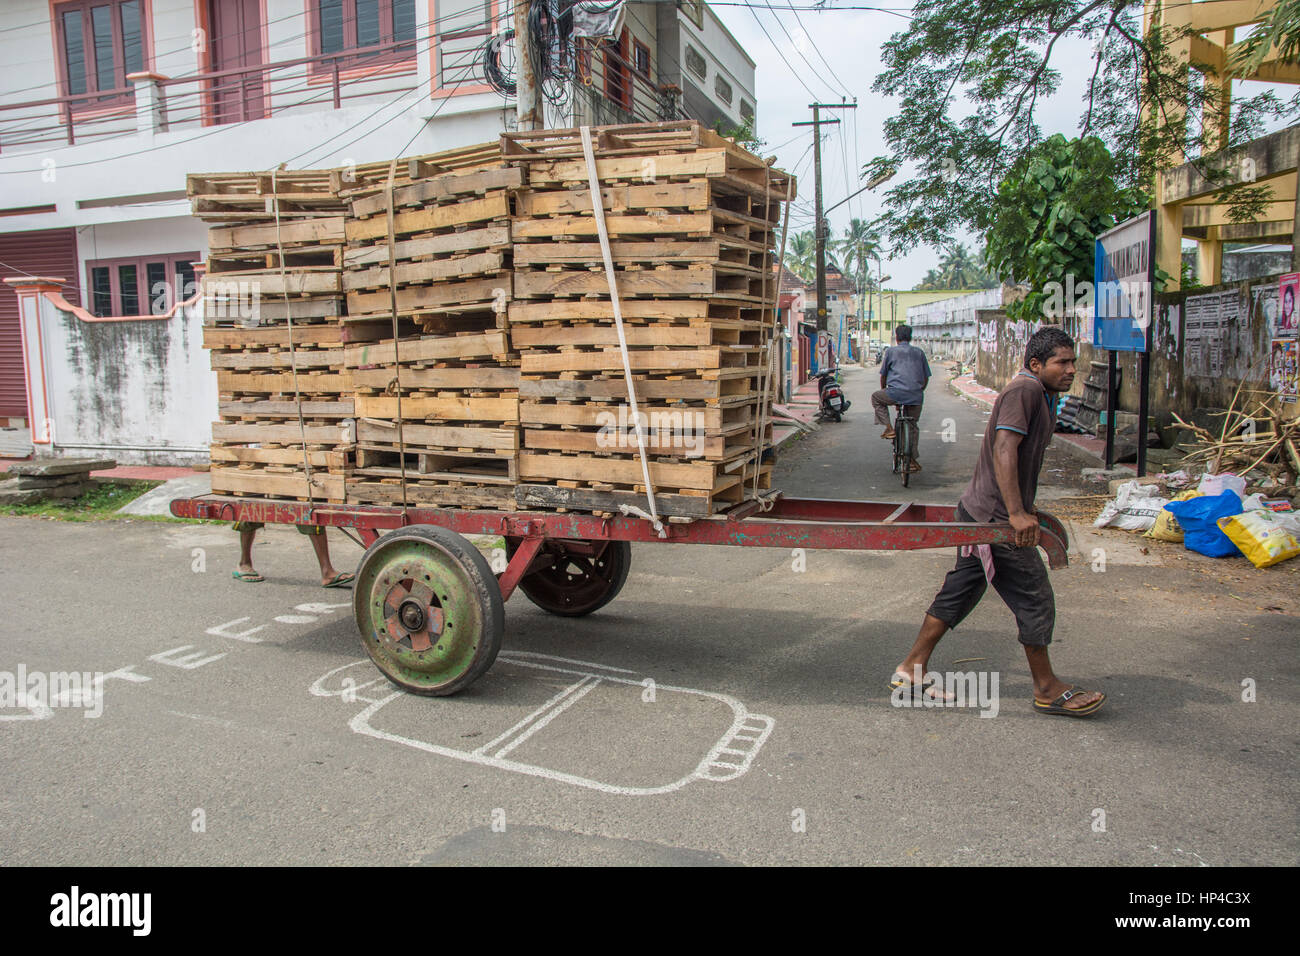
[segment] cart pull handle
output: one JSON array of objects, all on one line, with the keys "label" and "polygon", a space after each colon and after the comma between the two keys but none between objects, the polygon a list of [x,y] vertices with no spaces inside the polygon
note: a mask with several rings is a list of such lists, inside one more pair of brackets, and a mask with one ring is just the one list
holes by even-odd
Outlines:
[{"label": "cart pull handle", "polygon": [[639,454],[646,491],[649,513],[628,505],[621,505],[624,514],[633,513],[650,521],[660,538],[667,538],[667,533],[657,513],[654,488],[649,469],[643,428],[638,409],[634,380],[632,375],[610,245],[605,220],[602,198],[594,155],[590,126],[583,125],[580,130],[584,156],[587,168],[594,215],[608,283],[632,417],[636,433]]}]

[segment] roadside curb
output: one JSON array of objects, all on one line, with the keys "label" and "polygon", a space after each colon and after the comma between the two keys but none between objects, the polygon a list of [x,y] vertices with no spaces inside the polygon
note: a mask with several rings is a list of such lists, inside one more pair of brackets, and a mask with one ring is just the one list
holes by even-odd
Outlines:
[{"label": "roadside curb", "polygon": [[[1055,432],[1050,446],[1093,464],[1104,465],[1104,456],[1084,447],[1072,439],[1067,433]],[[986,409],[993,408],[993,401],[981,395],[963,388],[955,378],[949,378],[946,383],[950,392],[961,398],[967,399]],[[1116,465],[1122,468],[1130,466]]]}]

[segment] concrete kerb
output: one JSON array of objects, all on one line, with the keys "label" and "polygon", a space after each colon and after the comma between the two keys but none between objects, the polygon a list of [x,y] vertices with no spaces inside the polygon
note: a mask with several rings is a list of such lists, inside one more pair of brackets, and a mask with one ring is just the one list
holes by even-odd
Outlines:
[{"label": "concrete kerb", "polygon": [[[1053,435],[1051,446],[1059,450],[1063,451],[1084,462],[1091,464],[1104,464],[1104,457],[1070,440],[1070,435],[1056,431]],[[968,400],[987,409],[992,409],[993,401],[966,391],[959,386],[954,378],[949,378],[946,383],[949,390],[957,396]]]}]

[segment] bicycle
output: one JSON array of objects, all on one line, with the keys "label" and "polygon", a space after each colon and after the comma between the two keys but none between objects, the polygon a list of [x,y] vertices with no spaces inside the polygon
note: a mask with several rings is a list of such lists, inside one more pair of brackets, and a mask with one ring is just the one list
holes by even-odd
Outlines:
[{"label": "bicycle", "polygon": [[897,409],[893,430],[893,473],[902,475],[903,486],[908,487],[911,472],[920,468],[914,469],[919,443],[919,426],[917,413],[908,414],[909,410],[918,406],[900,406]]}]

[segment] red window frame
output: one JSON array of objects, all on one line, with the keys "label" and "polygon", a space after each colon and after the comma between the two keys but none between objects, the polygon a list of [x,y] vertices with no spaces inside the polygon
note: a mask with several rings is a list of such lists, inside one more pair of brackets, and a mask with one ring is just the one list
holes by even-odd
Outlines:
[{"label": "red window frame", "polygon": [[632,83],[631,72],[626,54],[629,46],[629,29],[624,28],[617,42],[606,41],[603,58],[604,70],[604,89],[606,98],[625,109],[630,111],[632,107]]},{"label": "red window frame", "polygon": [[[648,81],[650,78],[650,51],[648,45],[632,37],[633,49],[632,68]],[[642,61],[644,61],[644,68],[642,68]]]},{"label": "red window frame", "polygon": [[[74,112],[134,106],[134,90],[128,86],[125,45],[122,28],[121,7],[130,0],[58,0],[51,5],[57,78],[62,96],[73,96],[71,80],[67,67],[68,54],[64,20],[65,13],[80,11],[82,15],[83,62],[85,69],[85,97],[69,103]],[[92,8],[112,8],[111,21],[115,74],[115,85],[106,96],[98,97],[91,95],[100,91],[93,29]],[[141,21],[141,54],[139,71],[149,71],[152,59],[151,0],[135,0],[139,6]],[[122,91],[112,95],[112,89]]]},{"label": "red window frame", "polygon": [[578,79],[586,85],[591,86],[593,82],[592,52],[593,42],[590,38],[584,37],[575,38],[577,73]]},{"label": "red window frame", "polygon": [[[192,264],[203,261],[203,256],[198,251],[182,253],[165,253],[153,255],[86,260],[85,306],[91,314],[99,317],[129,315],[155,315],[164,314],[177,304],[177,291],[181,278],[178,268],[179,263]],[[147,264],[164,264],[168,283],[167,298],[160,309],[155,309],[154,296],[147,287]],[[132,313],[123,308],[119,268],[123,266],[136,266],[138,309]],[[95,268],[108,268],[110,283],[110,309],[106,312],[100,311],[93,277]],[[185,302],[187,292],[191,293],[195,290],[180,289],[180,300]]]},{"label": "red window frame", "polygon": [[[343,50],[325,52],[321,11],[321,0],[307,0],[309,55],[330,58],[310,64],[309,74],[314,77],[331,74],[336,65],[341,69],[390,65],[407,65],[416,68],[417,41],[414,36],[409,42],[409,49],[380,49],[395,42],[393,31],[393,0],[378,0],[380,39],[378,46],[358,47],[356,0],[343,0]],[[418,32],[420,0],[413,0],[415,7],[415,22]],[[367,53],[367,49],[378,52]]]}]

